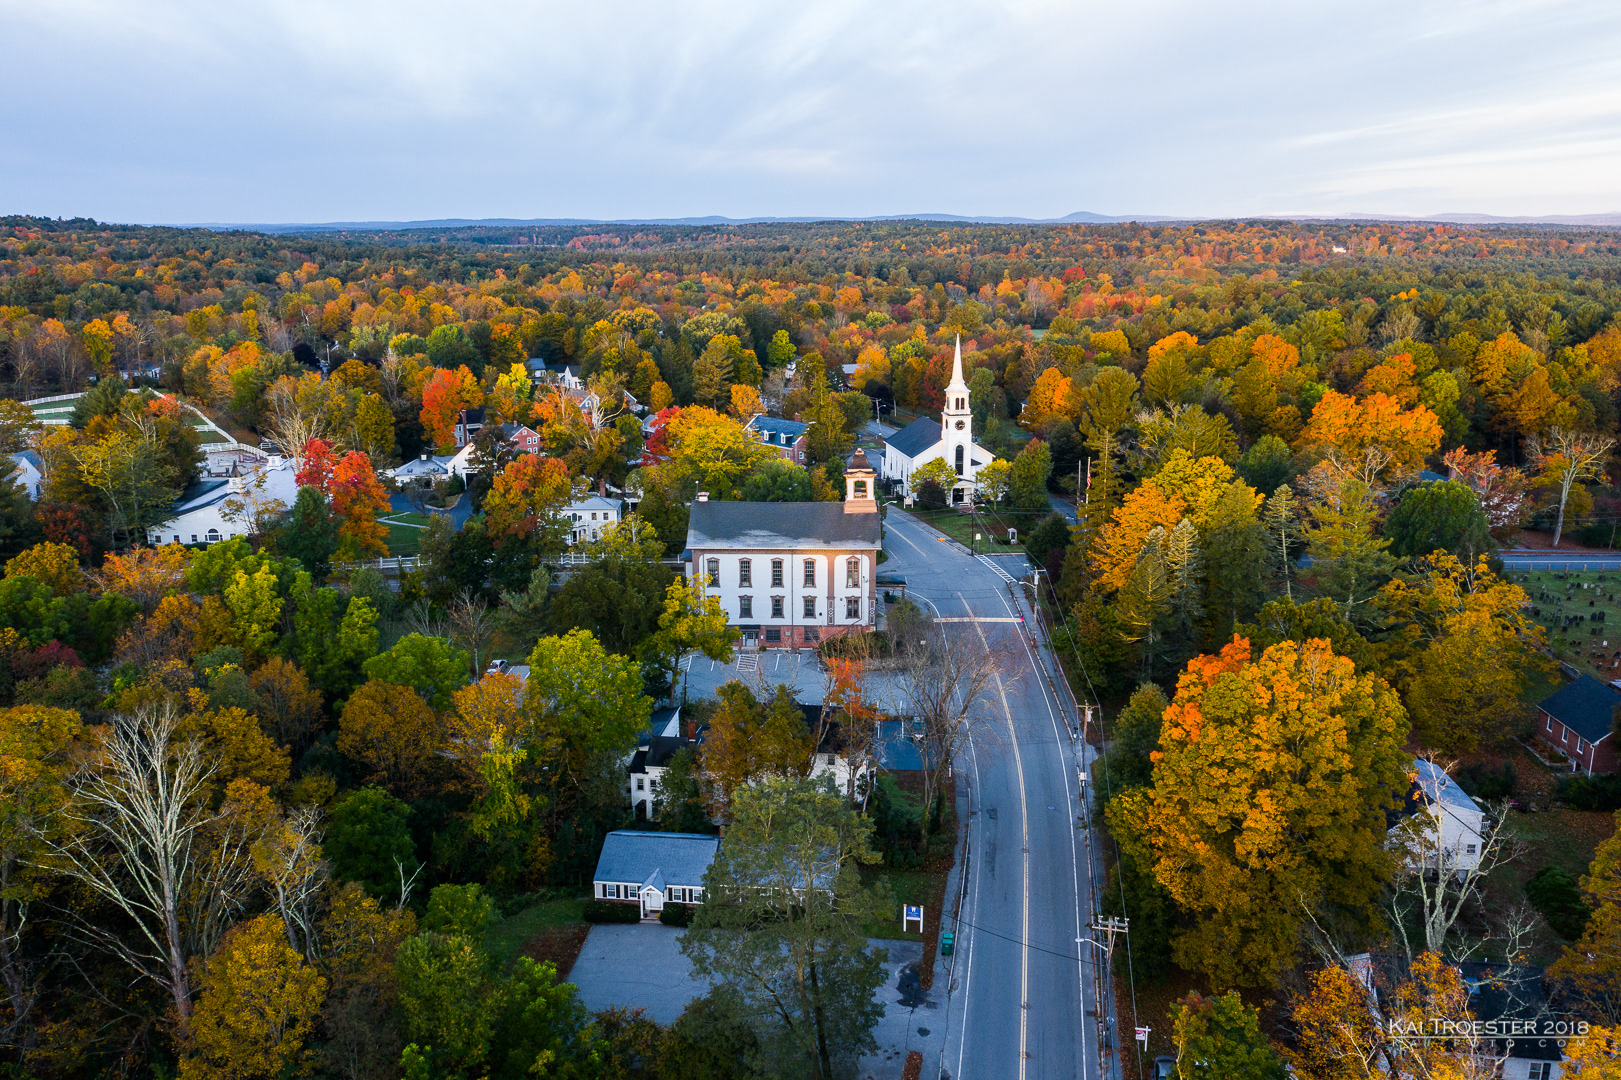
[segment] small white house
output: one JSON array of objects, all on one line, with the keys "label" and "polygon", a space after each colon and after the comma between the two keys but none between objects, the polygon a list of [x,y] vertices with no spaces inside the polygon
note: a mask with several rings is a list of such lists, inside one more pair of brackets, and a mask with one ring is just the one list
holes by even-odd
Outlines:
[{"label": "small white house", "polygon": [[594,875],[594,897],[603,900],[638,904],[643,918],[656,917],[666,903],[702,903],[705,876],[718,851],[718,837],[696,834],[648,832],[622,830],[609,833],[605,840]]},{"label": "small white house", "polygon": [[174,543],[183,544],[214,543],[255,533],[261,524],[292,505],[297,496],[298,486],[292,461],[273,456],[265,465],[239,477],[205,479],[187,488],[175,505],[172,518],[147,530],[149,542],[156,544]]},{"label": "small white house", "polygon": [[429,487],[452,476],[464,479],[474,470],[471,463],[475,444],[466,443],[453,455],[436,455],[424,454],[386,471],[381,474],[401,486],[415,484],[424,487]]},{"label": "small white house", "polygon": [[596,495],[575,498],[561,510],[562,516],[569,526],[570,532],[568,541],[570,546],[597,540],[609,524],[622,520],[624,513],[623,501]]},{"label": "small white house", "polygon": [[38,500],[43,481],[43,460],[37,452],[31,449],[27,449],[9,456],[16,470],[14,479],[26,492],[31,500]]},{"label": "small white house", "polygon": [[1413,761],[1412,783],[1405,800],[1395,813],[1401,818],[1389,830],[1393,842],[1406,846],[1409,870],[1451,874],[1462,878],[1474,873],[1479,867],[1485,840],[1486,825],[1484,812],[1442,768],[1424,758]]}]

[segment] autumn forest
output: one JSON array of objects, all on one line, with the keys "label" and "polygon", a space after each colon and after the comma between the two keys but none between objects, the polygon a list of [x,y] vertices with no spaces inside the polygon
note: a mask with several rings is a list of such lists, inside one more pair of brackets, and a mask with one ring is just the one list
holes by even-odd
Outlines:
[{"label": "autumn forest", "polygon": [[[778,1037],[709,995],[668,1026],[619,1010],[587,1011],[552,961],[503,946],[500,927],[583,903],[605,834],[626,827],[712,833],[807,757],[791,739],[778,763],[738,751],[786,705],[732,691],[688,705],[711,735],[661,789],[662,822],[638,822],[627,801],[624,762],[655,709],[680,700],[682,657],[732,655],[725,615],[677,569],[693,500],[840,501],[850,452],[942,407],[959,341],[977,441],[998,459],[981,472],[974,521],[1016,526],[1040,587],[1043,627],[1078,697],[1103,707],[1092,793],[1109,838],[1109,912],[1131,917],[1135,979],[1210,994],[1175,1022],[1237,1025],[1227,1043],[1305,1077],[1326,1077],[1375,1033],[1335,1027],[1349,991],[1325,956],[1380,950],[1405,957],[1406,990],[1453,1001],[1457,976],[1433,958],[1461,954],[1548,967],[1583,1017],[1613,1030],[1621,965],[1620,787],[1529,782],[1537,702],[1581,671],[1610,678],[1596,618],[1579,626],[1551,599],[1599,580],[1535,578],[1503,559],[1513,549],[1597,557],[1616,548],[1621,511],[1621,232],[1594,229],[1309,221],[1010,226],[911,221],[691,226],[512,226],[268,234],[0,217],[0,559],[0,1066],[20,1077],[763,1077]],[[1471,795],[1600,820],[1599,835],[1562,868],[1557,904],[1519,880],[1556,863],[1532,851],[1437,898],[1412,882],[1387,835],[1418,754],[1451,764]],[[158,535],[225,445],[297,460],[296,497],[232,504],[241,536],[203,544]],[[876,786],[870,799],[832,801],[869,861],[905,867],[950,844],[950,813]],[[589,544],[589,567],[558,574],[574,539],[562,508],[593,492],[627,498],[636,512]],[[811,421],[803,464],[781,459],[745,427],[756,414]],[[911,510],[950,533],[949,470],[920,476]],[[403,485],[392,470],[470,448],[466,473]],[[1446,1076],[1431,1051],[1378,1044],[1393,1073]],[[856,673],[829,660],[846,717],[869,717]]]}]

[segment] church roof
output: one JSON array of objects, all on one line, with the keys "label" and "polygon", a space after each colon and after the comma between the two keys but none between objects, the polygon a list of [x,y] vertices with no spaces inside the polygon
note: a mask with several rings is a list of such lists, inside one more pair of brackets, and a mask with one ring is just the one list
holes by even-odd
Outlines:
[{"label": "church roof", "polygon": [[842,502],[750,502],[707,500],[691,504],[686,546],[688,550],[723,548],[790,548],[809,545],[831,548],[878,548],[881,544],[880,515],[876,513],[846,513]]},{"label": "church roof", "polygon": [[897,433],[886,438],[886,444],[908,458],[915,458],[941,441],[942,429],[938,422],[928,417],[920,417]]}]

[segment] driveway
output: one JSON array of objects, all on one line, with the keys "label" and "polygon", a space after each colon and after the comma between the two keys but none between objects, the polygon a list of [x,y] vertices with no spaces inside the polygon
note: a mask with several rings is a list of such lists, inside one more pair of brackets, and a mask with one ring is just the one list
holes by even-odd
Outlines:
[{"label": "driveway", "polygon": [[592,1011],[613,1006],[645,1009],[652,1018],[663,1025],[675,1022],[690,1000],[708,991],[709,981],[694,978],[689,960],[679,950],[682,929],[655,923],[593,925],[568,978],[579,987],[582,1002]]}]

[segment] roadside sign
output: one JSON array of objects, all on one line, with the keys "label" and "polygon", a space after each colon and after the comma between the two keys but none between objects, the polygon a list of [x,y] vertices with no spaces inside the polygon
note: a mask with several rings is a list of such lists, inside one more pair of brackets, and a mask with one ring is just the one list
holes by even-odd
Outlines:
[{"label": "roadside sign", "polygon": [[1148,1040],[1150,1029],[1149,1027],[1135,1027],[1135,1039],[1143,1044],[1145,1048]]},{"label": "roadside sign", "polygon": [[917,924],[917,932],[923,933],[924,910],[921,905],[903,905],[903,932],[909,928],[911,923],[915,920]]}]

